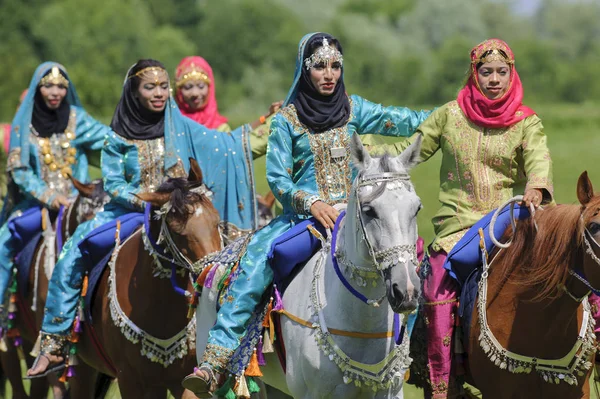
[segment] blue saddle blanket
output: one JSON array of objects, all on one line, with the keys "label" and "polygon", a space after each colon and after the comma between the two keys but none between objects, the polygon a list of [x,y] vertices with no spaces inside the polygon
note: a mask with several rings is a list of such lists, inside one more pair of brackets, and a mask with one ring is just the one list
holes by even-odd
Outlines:
[{"label": "blue saddle blanket", "polygon": [[292,275],[297,267],[307,262],[322,246],[321,242],[309,229],[310,225],[324,237],[326,237],[326,230],[315,218],[310,218],[299,223],[273,241],[268,257],[269,262],[274,272],[274,277],[273,281],[282,289],[285,281]]},{"label": "blue saddle blanket", "polygon": [[115,220],[100,226],[89,233],[78,245],[82,255],[82,261],[87,266],[88,276],[88,290],[85,299],[85,311],[87,320],[91,320],[91,309],[93,302],[93,298],[99,281],[110,259],[114,249],[117,220],[121,223],[119,236],[122,243],[135,232],[144,222],[144,214],[140,213],[130,213],[120,217]]},{"label": "blue saddle blanket", "polygon": [[19,254],[32,239],[42,232],[42,207],[34,207],[27,210],[17,217],[12,218],[8,222],[8,228],[12,236],[14,248],[14,253]]},{"label": "blue saddle blanket", "polygon": [[[485,216],[472,227],[467,232],[448,254],[444,267],[460,284],[460,302],[458,311],[463,331],[463,344],[468,346],[473,309],[475,305],[478,291],[478,284],[481,276],[482,258],[480,243],[479,228],[483,231],[485,247],[488,254],[493,250],[495,246],[490,237],[489,226],[495,210]],[[511,224],[510,206],[506,206],[499,214],[494,225],[494,232],[496,239],[500,240],[506,230]],[[529,209],[523,206],[515,206],[513,212],[514,219],[521,220],[529,218],[530,214]]]},{"label": "blue saddle blanket", "polygon": [[[450,275],[457,280],[462,287],[464,283],[475,269],[481,267],[482,254],[480,244],[479,229],[483,230],[486,252],[490,253],[495,247],[490,237],[489,230],[489,226],[495,210],[485,216],[469,229],[457,244],[453,248],[448,255],[443,268],[449,271]],[[494,228],[495,237],[500,240],[506,229],[511,225],[510,214],[510,205],[502,209],[497,218]],[[513,217],[517,220],[523,220],[529,218],[530,214],[529,209],[523,206],[514,206]]]}]

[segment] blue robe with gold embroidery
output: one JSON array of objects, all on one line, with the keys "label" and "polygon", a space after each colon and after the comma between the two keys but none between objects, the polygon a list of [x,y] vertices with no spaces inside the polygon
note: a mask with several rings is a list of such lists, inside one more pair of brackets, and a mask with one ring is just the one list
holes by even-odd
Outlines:
[{"label": "blue robe with gold embroidery", "polygon": [[[104,179],[104,187],[111,199],[102,212],[98,213],[93,220],[81,224],[64,246],[51,278],[42,328],[41,350],[50,353],[58,353],[63,348],[76,314],[80,290],[86,269],[78,245],[81,240],[94,229],[127,213],[143,211],[145,204],[135,195],[144,192],[153,192],[168,178],[187,177],[190,166],[189,158],[196,158],[203,172],[203,181],[213,193],[213,204],[219,213],[230,234],[234,236],[255,229],[256,210],[253,204],[254,194],[249,135],[251,128],[247,125],[242,126],[227,135],[207,128],[181,115],[172,98],[169,98],[165,114],[165,136],[149,140],[128,140],[111,131],[102,150],[102,171]],[[240,203],[247,205],[240,207]]]},{"label": "blue robe with gold embroidery", "polygon": [[[68,124],[65,132],[57,132],[48,138],[39,138],[31,125],[31,120],[35,95],[41,78],[54,67],[58,67],[68,77],[64,67],[54,62],[47,62],[40,65],[33,75],[28,92],[13,121],[7,167],[11,189],[5,199],[1,218],[3,223],[0,229],[0,306],[2,304],[10,278],[15,254],[15,241],[8,227],[7,219],[18,218],[21,213],[33,207],[50,207],[57,195],[72,197],[78,194],[66,173],[66,168],[77,180],[89,183],[87,151],[101,149],[106,134],[111,131],[109,127],[100,123],[94,119],[82,108],[74,85],[70,81],[65,99],[71,106]],[[49,149],[50,155],[45,157],[43,153]]]},{"label": "blue robe with gold embroidery", "polygon": [[401,107],[385,107],[370,102],[356,95],[350,96],[351,115],[346,125],[316,134],[299,121],[295,108],[291,102],[295,96],[306,40],[300,42],[294,85],[284,104],[284,108],[275,116],[271,124],[267,155],[267,179],[271,189],[284,208],[284,213],[255,234],[249,243],[239,263],[244,277],[236,279],[229,288],[227,300],[222,303],[215,326],[210,330],[208,342],[202,361],[221,372],[226,369],[229,361],[245,333],[245,327],[263,293],[272,282],[273,272],[267,264],[267,256],[273,240],[294,226],[297,222],[310,216],[310,206],[317,199],[331,205],[347,201],[354,176],[350,163],[350,142],[353,134],[377,134],[400,137],[410,136],[422,121],[429,117],[430,111],[417,112]]}]

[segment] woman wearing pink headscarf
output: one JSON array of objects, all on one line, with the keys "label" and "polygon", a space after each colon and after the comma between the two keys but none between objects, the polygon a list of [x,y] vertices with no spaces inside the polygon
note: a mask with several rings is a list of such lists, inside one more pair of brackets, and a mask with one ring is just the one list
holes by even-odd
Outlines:
[{"label": "woman wearing pink headscarf", "polygon": [[[470,71],[468,80],[456,99],[438,108],[421,124],[412,138],[391,148],[392,152],[398,152],[410,144],[418,134],[422,135],[421,162],[426,161],[438,151],[442,152],[439,200],[442,205],[432,221],[436,235],[420,268],[424,301],[423,315],[427,331],[427,366],[422,373],[428,377],[424,384],[426,397],[441,398],[455,397],[461,390],[454,377],[461,365],[453,355],[455,351],[454,327],[457,320],[458,284],[443,267],[448,254],[469,228],[490,212],[517,194],[524,194],[524,204],[536,206],[553,201],[552,164],[541,120],[533,110],[523,105],[523,88],[515,66],[513,52],[503,40],[489,39],[474,47],[470,54]],[[389,146],[375,146],[376,151],[390,150]]]},{"label": "woman wearing pink headscarf", "polygon": [[[183,115],[209,128],[227,132],[232,130],[228,124],[228,119],[219,113],[215,89],[215,83],[212,68],[206,60],[199,56],[188,56],[181,60],[176,69],[176,92],[175,99]],[[279,109],[281,102],[271,104],[268,114],[262,116],[250,125],[254,130],[251,135],[250,139],[253,155],[255,159],[266,154],[266,148],[270,121],[269,117]]]}]

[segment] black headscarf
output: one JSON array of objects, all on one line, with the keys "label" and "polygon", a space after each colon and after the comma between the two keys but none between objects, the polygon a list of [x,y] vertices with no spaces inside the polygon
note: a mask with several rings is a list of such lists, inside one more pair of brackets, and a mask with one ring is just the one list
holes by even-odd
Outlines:
[{"label": "black headscarf", "polygon": [[139,101],[134,95],[138,88],[140,79],[131,76],[143,69],[147,67],[155,66],[163,68],[162,64],[157,61],[151,60],[142,60],[135,64],[128,72],[121,97],[116,109],[112,120],[110,126],[113,131],[119,135],[127,139],[140,140],[149,140],[164,136],[164,118],[165,112],[154,112],[147,109],[141,105]]},{"label": "black headscarf", "polygon": [[[343,79],[343,70],[332,95],[328,96],[321,95],[314,86],[310,78],[310,70],[307,70],[302,64],[302,72],[299,83],[299,87],[297,95],[293,102],[296,108],[299,121],[316,133],[323,132],[333,128],[344,126],[348,121],[350,114],[350,104],[347,96]],[[305,46],[303,60],[311,56],[311,49],[316,41],[322,43],[324,37],[329,40],[334,39],[331,35],[324,33],[314,35]]]},{"label": "black headscarf", "polygon": [[[65,131],[68,125],[70,113],[70,107],[66,95],[57,109],[50,109],[46,104],[38,87],[34,96],[34,102],[31,120],[32,125],[40,137],[46,138],[51,136],[56,133],[61,133]],[[61,70],[60,72],[64,77],[65,75]],[[49,70],[48,74],[52,72]]]}]

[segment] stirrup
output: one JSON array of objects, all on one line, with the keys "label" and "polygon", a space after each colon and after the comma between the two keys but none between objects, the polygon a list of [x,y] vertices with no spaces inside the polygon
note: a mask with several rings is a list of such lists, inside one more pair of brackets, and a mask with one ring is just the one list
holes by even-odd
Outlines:
[{"label": "stirrup", "polygon": [[55,363],[53,367],[47,353],[39,353],[30,369],[34,369],[37,365],[39,361],[44,356],[49,362],[48,366],[45,372],[33,375],[27,375],[22,378],[30,380],[32,379],[46,377],[48,374],[61,372],[66,366],[65,358],[63,355],[63,360],[57,363]]},{"label": "stirrup", "polygon": [[185,377],[182,382],[182,386],[186,389],[191,391],[199,398],[212,398],[213,393],[216,389],[216,379],[212,368],[206,366],[202,366],[198,369],[208,373],[208,379],[198,376],[195,372]]}]

